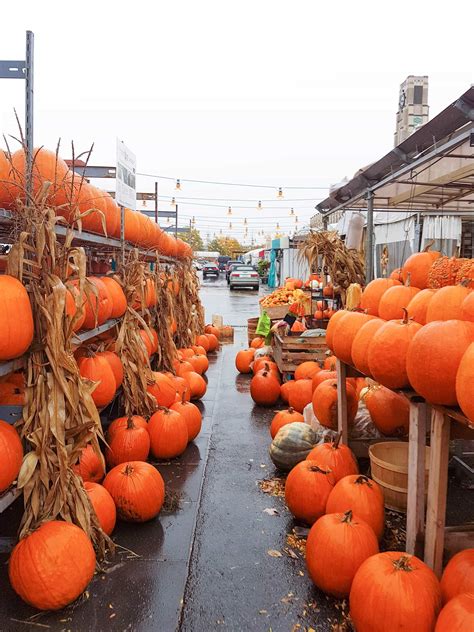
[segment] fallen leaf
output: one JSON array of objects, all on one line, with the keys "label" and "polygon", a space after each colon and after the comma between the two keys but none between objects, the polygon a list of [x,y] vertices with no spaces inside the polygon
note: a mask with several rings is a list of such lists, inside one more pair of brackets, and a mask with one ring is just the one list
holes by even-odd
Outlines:
[{"label": "fallen leaf", "polygon": [[299,559],[297,555],[292,549],[288,548],[285,547],[284,551],[288,554],[287,555],[293,559]]},{"label": "fallen leaf", "polygon": [[276,550],[268,550],[267,552],[269,556],[277,558],[280,557],[282,557],[282,553],[280,551]]},{"label": "fallen leaf", "polygon": [[259,610],[259,614],[267,614],[267,610],[261,609],[263,610]]},{"label": "fallen leaf", "polygon": [[264,513],[268,513],[267,514],[272,516],[279,515],[279,513],[276,509],[272,508],[267,508],[263,510]]}]

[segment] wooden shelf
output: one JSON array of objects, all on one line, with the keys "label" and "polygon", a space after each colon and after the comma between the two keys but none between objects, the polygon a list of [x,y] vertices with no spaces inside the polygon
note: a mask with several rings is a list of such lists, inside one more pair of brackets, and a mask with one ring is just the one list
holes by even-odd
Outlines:
[{"label": "wooden shelf", "polygon": [[0,514],[4,511],[20,496],[22,492],[17,488],[15,484],[14,484],[4,492],[0,495]]}]

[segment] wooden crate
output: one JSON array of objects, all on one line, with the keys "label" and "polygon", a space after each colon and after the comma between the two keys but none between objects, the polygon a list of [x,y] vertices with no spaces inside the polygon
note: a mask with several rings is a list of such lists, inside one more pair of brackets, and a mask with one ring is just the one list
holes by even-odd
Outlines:
[{"label": "wooden crate", "polygon": [[[247,324],[248,343],[250,347],[250,345],[251,341],[258,335],[256,332],[257,324],[258,326],[259,317],[256,317],[248,319]],[[278,317],[277,319],[273,319],[271,324],[273,325],[274,324],[280,320]]]},{"label": "wooden crate", "polygon": [[312,361],[323,362],[326,356],[327,347],[325,336],[313,337],[280,336],[279,334],[274,334],[272,339],[273,355],[281,373],[290,373],[294,372],[299,364],[306,361]]}]

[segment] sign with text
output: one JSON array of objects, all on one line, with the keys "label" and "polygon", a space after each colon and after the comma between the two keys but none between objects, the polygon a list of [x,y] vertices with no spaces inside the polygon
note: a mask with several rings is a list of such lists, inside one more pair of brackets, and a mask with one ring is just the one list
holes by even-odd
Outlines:
[{"label": "sign with text", "polygon": [[115,198],[117,204],[131,209],[136,211],[136,156],[123,142],[117,139],[116,193]]}]

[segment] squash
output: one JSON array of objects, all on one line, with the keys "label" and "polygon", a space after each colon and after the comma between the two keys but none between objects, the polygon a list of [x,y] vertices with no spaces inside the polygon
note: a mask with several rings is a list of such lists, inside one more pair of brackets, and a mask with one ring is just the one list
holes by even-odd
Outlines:
[{"label": "squash", "polygon": [[405,262],[402,268],[402,279],[405,284],[409,278],[412,285],[420,289],[424,289],[428,287],[429,279],[429,274],[432,266],[436,259],[440,257],[442,253],[435,251],[430,251],[428,246],[423,252],[415,253],[410,256]]},{"label": "squash", "polygon": [[325,513],[326,502],[334,484],[334,476],[331,470],[320,467],[317,461],[304,460],[296,465],[290,472],[286,480],[285,489],[285,500],[290,511],[295,518],[308,524],[312,524]]},{"label": "squash", "polygon": [[[363,291],[360,305],[363,310],[370,315],[379,316],[379,303],[384,293],[390,288],[401,285],[401,283],[393,279],[379,278],[381,279],[375,279],[368,284]],[[328,348],[331,348],[328,342]]]},{"label": "squash", "polygon": [[284,471],[289,471],[298,463],[305,460],[311,450],[317,442],[318,438],[316,434],[308,424],[301,422],[295,422],[284,426],[279,430],[273,440],[269,450],[270,457],[275,466]]}]

